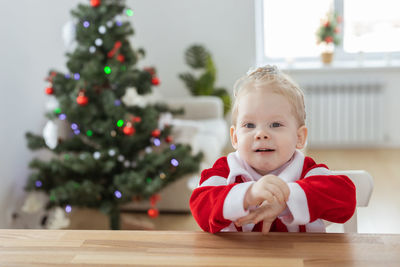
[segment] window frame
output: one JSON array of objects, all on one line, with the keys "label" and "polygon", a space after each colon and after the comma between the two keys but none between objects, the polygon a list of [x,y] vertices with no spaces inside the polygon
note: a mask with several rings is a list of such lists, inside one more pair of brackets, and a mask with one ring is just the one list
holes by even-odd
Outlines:
[{"label": "window frame", "polygon": [[[320,57],[298,57],[293,59],[293,62],[288,62],[288,60],[284,58],[271,58],[264,55],[264,41],[265,43],[263,24],[264,26],[264,2],[269,0],[255,0],[255,25],[256,47],[256,62],[257,66],[268,64],[284,64],[291,65],[299,63],[301,65],[305,63],[320,63]],[[396,61],[400,61],[400,50],[395,52],[367,52],[351,53],[345,52],[343,48],[344,30],[339,33],[341,41],[339,45],[335,47],[335,63],[340,62],[355,63],[360,66],[364,65],[368,65],[368,62],[379,62],[384,64],[378,64],[386,67],[393,64],[392,61],[399,65]],[[344,0],[333,0],[334,11],[340,16],[344,18]],[[345,20],[342,23],[342,30],[344,27]]]}]

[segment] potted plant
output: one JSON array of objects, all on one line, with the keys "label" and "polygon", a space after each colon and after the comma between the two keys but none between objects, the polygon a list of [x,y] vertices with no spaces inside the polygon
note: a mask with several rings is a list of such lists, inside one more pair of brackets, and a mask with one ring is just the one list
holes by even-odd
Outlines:
[{"label": "potted plant", "polygon": [[321,19],[321,23],[316,33],[317,39],[317,44],[322,47],[321,59],[324,64],[329,64],[333,61],[334,49],[335,45],[340,45],[340,38],[339,34],[340,30],[339,26],[341,22],[341,17],[334,12],[328,12],[325,17]]}]

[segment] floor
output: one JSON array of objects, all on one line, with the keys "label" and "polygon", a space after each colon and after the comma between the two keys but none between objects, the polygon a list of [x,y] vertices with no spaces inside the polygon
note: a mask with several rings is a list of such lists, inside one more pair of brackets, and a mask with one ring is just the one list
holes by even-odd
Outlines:
[{"label": "floor", "polygon": [[[360,169],[368,171],[374,177],[374,190],[368,207],[358,209],[358,229],[360,233],[400,233],[400,195],[399,191],[400,187],[400,149],[384,149],[334,150],[330,149],[328,150],[308,150],[307,154],[315,159],[316,162],[325,163],[330,169],[339,170],[355,170]],[[138,223],[142,222],[144,227],[153,228],[159,230],[200,230],[190,214],[161,214],[157,219],[150,219],[144,214],[124,214],[126,221],[131,220]]]}]

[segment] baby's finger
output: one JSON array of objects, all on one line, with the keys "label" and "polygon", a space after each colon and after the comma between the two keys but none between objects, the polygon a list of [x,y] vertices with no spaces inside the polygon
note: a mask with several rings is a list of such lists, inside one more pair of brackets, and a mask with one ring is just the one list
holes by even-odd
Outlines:
[{"label": "baby's finger", "polygon": [[277,186],[278,186],[283,193],[285,200],[286,201],[287,201],[290,193],[290,190],[287,184],[287,183],[277,176],[274,176],[275,178],[268,179],[268,182]]},{"label": "baby's finger", "polygon": [[[268,190],[273,196],[277,198],[280,203],[281,201],[281,203],[285,201],[285,197],[283,192],[280,187],[274,184],[270,183],[267,187],[266,190]],[[271,203],[272,203],[272,201],[268,202]]]},{"label": "baby's finger", "polygon": [[269,233],[272,223],[272,222],[265,220],[263,221],[262,234],[264,235]]}]

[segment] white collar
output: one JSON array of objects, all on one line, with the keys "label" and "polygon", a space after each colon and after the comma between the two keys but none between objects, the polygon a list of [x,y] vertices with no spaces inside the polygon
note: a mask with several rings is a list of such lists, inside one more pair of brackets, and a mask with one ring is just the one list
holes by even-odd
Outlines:
[{"label": "white collar", "polygon": [[[228,164],[230,171],[229,175],[227,179],[227,184],[235,183],[236,177],[240,175],[244,178],[244,182],[260,180],[259,179],[263,176],[258,173],[241,158],[238,151],[228,154],[227,159]],[[300,151],[296,150],[294,154],[290,160],[282,166],[270,172],[269,174],[273,174],[278,176],[286,182],[293,182],[299,179],[301,175],[303,167],[305,155]]]}]

